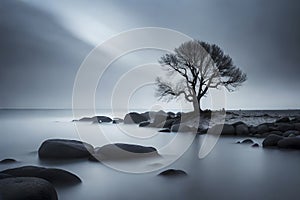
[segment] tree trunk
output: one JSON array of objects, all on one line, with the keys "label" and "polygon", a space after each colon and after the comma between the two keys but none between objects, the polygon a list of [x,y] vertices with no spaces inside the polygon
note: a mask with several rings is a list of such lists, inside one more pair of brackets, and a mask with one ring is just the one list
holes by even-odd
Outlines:
[{"label": "tree trunk", "polygon": [[193,102],[193,105],[194,113],[198,113],[202,112],[200,105],[200,100],[199,103],[196,97]]}]

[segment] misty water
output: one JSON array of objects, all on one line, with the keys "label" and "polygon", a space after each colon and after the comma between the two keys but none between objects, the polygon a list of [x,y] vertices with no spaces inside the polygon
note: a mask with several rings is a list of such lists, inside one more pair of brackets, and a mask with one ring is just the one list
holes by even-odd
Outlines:
[{"label": "misty water", "polygon": [[[203,136],[197,136],[187,151],[175,162],[169,166],[154,172],[137,174],[127,173],[112,169],[102,164],[85,160],[48,162],[38,160],[37,149],[43,141],[50,138],[82,139],[76,130],[75,123],[72,122],[72,110],[0,110],[0,116],[1,137],[0,144],[0,160],[7,158],[14,158],[20,162],[12,164],[0,164],[0,170],[19,166],[32,165],[60,168],[73,172],[82,179],[82,183],[73,187],[57,188],[59,199],[86,199],[91,200],[102,199],[106,200],[131,199],[144,199],[148,200],[159,199],[216,199],[294,199],[299,195],[300,175],[300,151],[254,148],[246,144],[234,144],[241,138],[233,137],[221,137],[212,151],[203,159],[197,158]],[[134,143],[153,146],[159,149],[166,143],[174,138],[175,133],[157,133],[157,129],[139,128],[135,125],[129,125],[128,130],[138,130],[142,134],[146,132],[144,139],[130,139],[115,125],[109,124],[101,125],[111,136],[111,141]],[[259,111],[253,112],[247,111],[245,115],[245,121],[255,123],[266,121],[271,121],[282,115],[300,114],[296,111],[272,112],[275,117],[268,117]],[[170,168],[181,169],[189,174],[185,177],[169,178],[157,176],[161,171]],[[250,115],[257,115],[257,113],[263,116],[254,122]],[[101,142],[94,140],[92,144],[97,147]],[[261,144],[262,139],[254,139]],[[99,126],[94,124],[87,124],[87,126]],[[166,159],[171,155],[165,155]],[[108,114],[103,111],[103,115]]]}]

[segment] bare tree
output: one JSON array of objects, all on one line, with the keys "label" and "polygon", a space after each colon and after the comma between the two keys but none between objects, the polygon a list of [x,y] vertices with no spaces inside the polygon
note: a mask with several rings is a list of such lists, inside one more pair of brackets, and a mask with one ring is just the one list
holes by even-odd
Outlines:
[{"label": "bare tree", "polygon": [[[160,77],[156,78],[156,95],[160,100],[164,99],[168,101],[173,99],[177,99],[182,96],[189,102],[193,102],[194,111],[201,111],[200,101],[202,97],[204,97],[210,88],[218,89],[221,86],[226,87],[228,91],[232,92],[244,82],[247,80],[247,75],[234,65],[231,57],[223,52],[221,48],[214,44],[209,44],[205,42],[194,40],[183,43],[175,49],[175,53],[166,54],[160,58],[159,62],[167,72],[169,82]],[[178,76],[181,78],[177,82],[172,81],[172,76]]]}]

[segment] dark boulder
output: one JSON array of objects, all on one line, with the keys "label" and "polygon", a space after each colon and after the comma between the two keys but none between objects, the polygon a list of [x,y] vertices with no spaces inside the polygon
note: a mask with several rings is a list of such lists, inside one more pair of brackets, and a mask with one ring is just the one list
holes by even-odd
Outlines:
[{"label": "dark boulder", "polygon": [[258,125],[257,128],[257,132],[258,134],[262,134],[268,132],[269,132],[269,128],[267,124],[260,124],[262,125]]},{"label": "dark boulder", "polygon": [[43,179],[31,177],[20,177],[14,178],[7,178],[0,180],[0,199],[3,200],[56,200],[58,199],[56,190],[55,189],[52,185],[52,184],[47,181]]},{"label": "dark boulder", "polygon": [[97,116],[97,121],[100,123],[104,123],[102,122],[107,123],[112,122],[112,119],[110,117],[104,116]]},{"label": "dark boulder", "polygon": [[224,124],[218,124],[214,126],[209,129],[209,132],[213,134],[217,134],[221,133],[221,135],[234,135],[236,134],[235,129],[233,125],[226,124],[222,125]]},{"label": "dark boulder", "polygon": [[148,118],[141,114],[135,112],[131,112],[131,113],[126,114],[124,118],[124,123],[127,124],[140,124],[141,122],[148,121]]},{"label": "dark boulder", "polygon": [[275,123],[275,124],[278,129],[279,130],[283,132],[290,130],[293,130],[295,128],[294,124],[284,123]]},{"label": "dark boulder", "polygon": [[16,177],[35,177],[44,179],[56,185],[72,185],[77,184],[81,182],[80,178],[74,174],[69,172],[65,170],[52,168],[48,168],[33,166],[24,166],[22,167],[14,168],[5,170],[1,172],[0,173],[2,173],[10,175]]},{"label": "dark boulder", "polygon": [[67,159],[84,158],[88,158],[90,154],[90,152],[93,152],[93,146],[84,142],[79,141],[75,140],[59,139],[50,139],[43,142],[38,151],[38,154],[41,159]]},{"label": "dark boulder", "polygon": [[181,170],[171,169],[167,169],[169,170],[166,170],[160,173],[159,176],[171,177],[186,176],[187,176],[187,173],[185,171]]},{"label": "dark boulder", "polygon": [[256,143],[251,146],[252,147],[259,147],[259,145],[260,144]]},{"label": "dark boulder", "polygon": [[95,149],[95,153],[93,155],[94,158],[100,160],[114,160],[131,159],[142,158],[155,156],[159,156],[159,155],[157,151],[154,147],[150,147],[132,144],[116,143],[114,144],[108,144],[101,147],[99,147]]},{"label": "dark boulder", "polygon": [[238,126],[237,124],[235,128],[236,132],[236,135],[248,135],[249,133],[249,129],[247,125],[245,124],[238,124]]},{"label": "dark boulder", "polygon": [[268,136],[264,139],[264,140],[262,144],[264,148],[265,147],[277,146],[277,144],[280,140],[284,139],[284,137],[272,134]]},{"label": "dark boulder", "polygon": [[96,116],[92,117],[84,117],[78,120],[74,120],[72,121],[87,122],[100,123],[105,122],[107,123],[112,121],[112,119],[106,116]]},{"label": "dark boulder", "polygon": [[295,130],[296,130],[300,131],[300,123],[295,123],[294,126],[295,126]]},{"label": "dark boulder", "polygon": [[281,148],[296,149],[300,149],[300,137],[290,137],[279,141],[278,143],[278,147]]}]

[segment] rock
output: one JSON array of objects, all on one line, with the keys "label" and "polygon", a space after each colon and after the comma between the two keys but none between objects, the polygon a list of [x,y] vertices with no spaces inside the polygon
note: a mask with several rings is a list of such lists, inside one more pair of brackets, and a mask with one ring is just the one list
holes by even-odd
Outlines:
[{"label": "rock", "polygon": [[14,178],[7,178],[0,180],[0,194],[1,200],[56,200],[58,199],[56,190],[55,189],[49,182],[43,179],[30,177],[20,177],[16,178],[12,177]]},{"label": "rock", "polygon": [[150,122],[146,121],[142,122],[139,124],[139,127],[146,127],[150,125]]},{"label": "rock", "polygon": [[295,130],[296,130],[300,131],[300,123],[295,123],[294,126],[295,126]]},{"label": "rock", "polygon": [[282,118],[281,118],[275,121],[277,122],[274,123],[286,123],[290,122],[290,121],[289,117],[284,117]]},{"label": "rock", "polygon": [[84,142],[79,141],[75,140],[59,139],[50,139],[43,142],[38,151],[38,154],[41,159],[67,159],[84,158],[88,158],[90,154],[90,152],[93,152],[93,146]]},{"label": "rock", "polygon": [[235,129],[233,125],[226,124],[222,125],[223,124],[218,124],[216,125],[211,128],[210,128],[209,132],[213,134],[219,134],[221,131],[221,135],[235,135],[236,131],[235,133]]},{"label": "rock", "polygon": [[287,137],[292,134],[296,136],[300,134],[300,132],[296,130],[289,130],[283,133],[284,138],[285,137]]},{"label": "rock", "polygon": [[196,129],[185,124],[174,124],[176,125],[172,125],[171,130],[171,132],[197,132],[197,131]]},{"label": "rock", "polygon": [[240,124],[235,127],[236,133],[236,135],[248,135],[249,134],[249,130],[247,125],[245,124]]},{"label": "rock", "polygon": [[241,142],[243,144],[253,144],[255,142],[251,139],[246,139]]},{"label": "rock", "polygon": [[0,179],[8,178],[13,177],[11,175],[3,173],[0,173]]},{"label": "rock", "polygon": [[110,117],[104,116],[97,116],[97,119],[99,123],[103,123],[103,122],[107,123],[112,122],[112,119]]},{"label": "rock", "polygon": [[126,114],[124,119],[124,123],[127,124],[140,124],[141,122],[148,121],[148,118],[141,114],[135,112],[131,112],[131,113]]},{"label": "rock", "polygon": [[170,129],[166,128],[167,129],[162,129],[157,132],[169,132],[167,133],[171,132]]},{"label": "rock", "polygon": [[65,170],[53,168],[48,168],[33,166],[24,166],[22,167],[14,168],[5,170],[1,172],[0,173],[2,173],[10,175],[14,177],[35,177],[44,179],[56,185],[72,185],[77,184],[81,182],[80,178],[74,174],[69,172]]},{"label": "rock", "polygon": [[260,124],[262,125],[257,126],[257,132],[258,134],[262,134],[268,132],[269,130],[269,129],[268,125],[264,124]]},{"label": "rock", "polygon": [[257,132],[257,128],[253,126],[250,126],[249,128],[249,132],[252,134],[256,134]]},{"label": "rock", "polygon": [[0,161],[0,164],[8,164],[18,162],[14,159],[8,158],[6,159],[4,159]]},{"label": "rock", "polygon": [[260,144],[256,143],[251,146],[252,147],[259,147],[259,145]]},{"label": "rock", "polygon": [[268,136],[264,139],[264,140],[262,144],[264,148],[265,147],[277,146],[277,143],[284,138],[284,137],[272,134]]},{"label": "rock", "polygon": [[74,120],[72,121],[87,122],[99,123],[106,122],[111,122],[112,120],[112,119],[106,116],[96,116],[92,117],[84,117],[78,120]]},{"label": "rock", "polygon": [[94,158],[100,160],[112,160],[131,159],[143,158],[148,157],[159,156],[158,152],[157,151],[154,147],[150,147],[132,144],[116,143],[114,144],[108,144],[101,147],[99,147],[95,149]]},{"label": "rock", "polygon": [[119,118],[113,118],[112,123],[115,124],[123,123],[125,121],[123,119]]},{"label": "rock", "polygon": [[283,132],[279,131],[272,131],[268,133],[278,135],[280,136],[283,136]]},{"label": "rock", "polygon": [[286,123],[277,123],[275,124],[278,129],[279,130],[283,132],[290,130],[292,130],[296,127],[292,124]]},{"label": "rock", "polygon": [[160,173],[159,176],[173,177],[182,176],[187,176],[187,173],[185,171],[181,170],[171,169],[167,169],[169,170],[166,170]]},{"label": "rock", "polygon": [[279,141],[278,143],[278,147],[281,148],[296,149],[300,149],[300,137],[290,137]]}]

